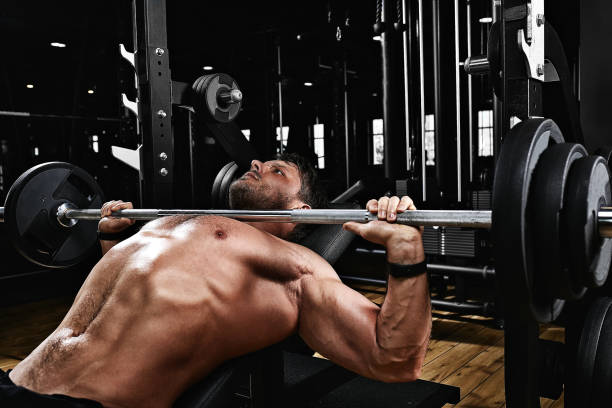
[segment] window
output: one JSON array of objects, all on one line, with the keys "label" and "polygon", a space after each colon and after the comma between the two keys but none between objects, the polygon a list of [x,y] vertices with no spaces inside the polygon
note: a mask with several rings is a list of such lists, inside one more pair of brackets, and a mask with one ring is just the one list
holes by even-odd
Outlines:
[{"label": "window", "polygon": [[372,122],[372,142],[373,150],[372,148],[373,155],[372,160],[372,164],[376,165],[383,164],[384,156],[384,130],[383,119],[374,119]]},{"label": "window", "polygon": [[317,164],[319,169],[325,169],[325,160],[324,137],[324,124],[313,124],[314,144],[314,151],[317,156]]},{"label": "window", "polygon": [[98,136],[96,135],[92,135],[91,139],[92,141],[92,150],[96,153],[100,152],[99,151],[98,140]]},{"label": "window", "polygon": [[251,135],[250,129],[242,129],[241,131],[247,140],[250,141],[250,133]]},{"label": "window", "polygon": [[424,131],[425,141],[426,165],[431,166],[435,166],[435,125],[434,114],[425,115],[425,127]]},{"label": "window", "polygon": [[521,121],[518,117],[514,116],[511,116],[510,119],[510,128],[512,128],[517,124],[521,122]]},{"label": "window", "polygon": [[478,112],[478,156],[480,157],[493,156],[493,114],[492,110],[482,110]]},{"label": "window", "polygon": [[281,135],[280,128],[276,126],[276,139],[278,143],[279,141],[277,148],[277,153],[280,153],[281,147],[280,149],[281,142],[283,147],[283,151],[284,151],[287,145],[288,134],[289,132],[289,127],[287,126],[283,126],[282,129],[282,141],[281,139]]}]

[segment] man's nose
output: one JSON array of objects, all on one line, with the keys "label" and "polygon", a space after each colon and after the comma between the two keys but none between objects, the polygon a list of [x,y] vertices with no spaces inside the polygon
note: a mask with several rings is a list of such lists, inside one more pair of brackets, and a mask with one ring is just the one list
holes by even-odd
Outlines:
[{"label": "man's nose", "polygon": [[263,166],[262,165],[264,164],[260,161],[255,159],[251,161],[251,169],[255,170],[256,172],[260,173]]}]

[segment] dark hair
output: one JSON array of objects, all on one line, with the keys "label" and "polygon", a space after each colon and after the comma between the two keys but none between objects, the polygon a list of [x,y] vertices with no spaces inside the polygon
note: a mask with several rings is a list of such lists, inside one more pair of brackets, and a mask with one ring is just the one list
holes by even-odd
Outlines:
[{"label": "dark hair", "polygon": [[277,155],[277,160],[280,160],[295,164],[297,167],[300,175],[301,187],[297,194],[299,199],[313,208],[325,208],[327,205],[327,198],[325,193],[321,187],[319,186],[317,173],[313,165],[303,157],[295,153],[284,153]]}]

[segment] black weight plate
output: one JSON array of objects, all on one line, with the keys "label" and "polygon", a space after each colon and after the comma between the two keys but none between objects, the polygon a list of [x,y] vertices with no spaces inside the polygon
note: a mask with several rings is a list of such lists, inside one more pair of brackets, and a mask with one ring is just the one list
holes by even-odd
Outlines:
[{"label": "black weight plate", "polygon": [[223,201],[223,199],[220,192],[223,181],[228,172],[232,171],[235,172],[235,170],[230,170],[237,165],[232,161],[223,166],[221,170],[217,174],[213,183],[211,194],[211,203],[212,207],[216,209],[220,206]]},{"label": "black weight plate", "polygon": [[236,81],[226,74],[216,74],[207,82],[206,86],[204,103],[206,106],[210,115],[218,122],[225,123],[233,121],[239,113],[243,102],[234,103],[224,106],[219,103],[218,97],[221,92],[227,92],[233,89],[239,89]]},{"label": "black weight plate", "polygon": [[207,110],[208,114],[214,119],[218,121],[223,122],[223,117],[217,117],[217,110],[219,107],[219,102],[217,98],[218,93],[222,90],[230,90],[229,86],[222,85],[220,81],[220,76],[226,74],[216,74],[207,81],[206,86],[202,90],[202,100],[203,105]]},{"label": "black weight plate", "polygon": [[223,123],[231,122],[236,118],[240,111],[242,106],[242,102],[230,104],[223,106],[219,103],[218,98],[219,93],[233,89],[239,89],[235,80],[226,74],[221,73],[219,74],[205,75],[197,79],[192,86],[194,94],[194,107],[197,113],[215,121]]},{"label": "black weight plate", "polygon": [[611,201],[610,176],[606,161],[601,156],[589,156],[575,161],[569,173],[565,201],[565,220],[571,273],[580,279],[583,286],[590,287],[598,287],[603,285],[607,278],[612,258],[612,238],[600,238],[597,222],[597,213],[600,207],[609,205]]},{"label": "black weight plate", "polygon": [[[572,400],[568,406],[583,407],[602,407],[611,405],[593,405],[594,378],[594,374],[598,352],[598,347],[602,333],[609,337],[608,328],[604,324],[612,306],[612,299],[602,297],[595,300],[589,307],[579,339],[575,363],[575,370],[572,388],[574,392],[571,393]],[[606,383],[609,392],[610,383]],[[611,360],[603,363],[612,364]]]},{"label": "black weight plate", "polygon": [[101,208],[104,199],[102,191],[96,182],[87,172],[69,163],[57,162],[50,162],[35,166],[24,173],[14,182],[7,194],[5,205],[5,222],[13,245],[27,260],[42,266],[52,268],[63,268],[75,265],[90,256],[97,245],[97,222],[79,221],[75,226],[68,228],[61,226],[57,221],[56,215],[57,207],[63,203],[69,202],[82,209]]},{"label": "black weight plate", "polygon": [[534,291],[535,257],[533,248],[534,232],[528,221],[528,208],[533,174],[542,153],[552,145],[563,142],[560,130],[551,119],[528,119],[513,127],[504,139],[496,166],[493,194],[492,225],[492,233],[497,273],[503,293],[503,308],[506,318],[524,320],[533,317],[540,322],[550,322],[551,312],[555,307],[555,299],[535,299],[538,294]]},{"label": "black weight plate", "polygon": [[219,203],[222,207],[220,208],[229,208],[229,189],[231,184],[236,178],[238,169],[238,165],[234,163],[234,165],[229,168],[221,183],[219,191],[219,195],[220,199]]},{"label": "black weight plate", "polygon": [[197,94],[199,85],[205,76],[201,76],[197,78],[192,85],[192,90],[194,94]]},{"label": "black weight plate", "polygon": [[204,75],[196,79],[193,84],[192,87],[194,97],[193,98],[193,106],[197,114],[208,119],[211,114],[208,109],[205,99],[206,95],[206,87],[208,83],[216,74],[211,74],[209,75]]},{"label": "black weight plate", "polygon": [[562,143],[551,147],[542,154],[534,175],[531,206],[531,213],[535,236],[535,265],[538,272],[535,283],[538,293],[549,293],[552,297],[570,300],[578,299],[584,295],[586,288],[581,285],[579,280],[573,279],[569,269],[568,250],[566,246],[566,234],[562,220],[566,182],[571,165],[578,159],[589,155],[581,144]]},{"label": "black weight plate", "polygon": [[[202,99],[200,100],[205,101],[207,87],[211,80],[216,77],[217,74],[210,74],[212,75],[207,75],[203,76],[198,88],[198,93]],[[204,104],[202,104],[202,106],[207,106]]]},{"label": "black weight plate", "polygon": [[242,104],[242,100],[238,102],[229,104],[223,106],[218,103],[219,92],[237,89],[239,90],[239,87],[237,83],[233,78],[226,74],[221,74],[218,79],[219,81],[219,88],[216,92],[215,96],[215,100],[217,100],[217,105],[215,111],[215,119],[224,123],[233,121],[237,117],[241,110]]},{"label": "black weight plate", "polygon": [[602,326],[598,343],[593,374],[593,387],[591,407],[612,407],[612,317],[611,308],[609,307],[604,320]]}]

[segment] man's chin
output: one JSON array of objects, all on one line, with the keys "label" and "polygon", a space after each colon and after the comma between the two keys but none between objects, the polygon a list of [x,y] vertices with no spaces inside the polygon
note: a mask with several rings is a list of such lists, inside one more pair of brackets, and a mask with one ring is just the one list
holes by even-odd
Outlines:
[{"label": "man's chin", "polygon": [[231,209],[255,209],[254,206],[257,203],[256,194],[252,187],[250,185],[249,179],[244,179],[240,178],[232,183],[230,187],[229,194],[229,203]]},{"label": "man's chin", "polygon": [[[230,185],[229,196],[230,209],[251,210],[268,210],[286,208],[287,202],[281,197],[270,194],[269,187],[255,179],[249,178],[245,180],[239,179]],[[257,183],[251,183],[250,180],[256,181]]]}]

